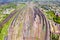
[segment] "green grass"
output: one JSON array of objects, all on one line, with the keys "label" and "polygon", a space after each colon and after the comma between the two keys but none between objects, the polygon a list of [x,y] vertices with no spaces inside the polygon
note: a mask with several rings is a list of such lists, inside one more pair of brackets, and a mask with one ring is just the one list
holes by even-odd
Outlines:
[{"label": "green grass", "polygon": [[54,11],[48,11],[47,10],[46,15],[49,20],[52,20],[55,16],[55,15]]},{"label": "green grass", "polygon": [[53,21],[59,24],[60,24],[60,17],[57,17],[57,16],[53,18]]},{"label": "green grass", "polygon": [[0,14],[0,23],[10,15],[8,14]]},{"label": "green grass", "polygon": [[52,33],[51,36],[52,39],[50,40],[59,40],[59,35],[55,34]]},{"label": "green grass", "polygon": [[54,12],[55,11],[49,11],[45,13],[47,14],[46,15],[49,20],[52,20],[57,23],[60,24],[60,17],[56,16]]},{"label": "green grass", "polygon": [[2,30],[0,34],[1,35],[3,36],[0,36],[0,40],[4,40],[4,36],[6,36],[8,32],[8,28],[11,23],[13,18],[11,19],[5,24],[3,26]]},{"label": "green grass", "polygon": [[4,38],[8,33],[8,29],[14,18],[17,14],[17,12],[11,19],[2,26],[3,27],[0,31],[1,31],[0,36],[1,34],[0,39],[0,40],[4,40]]}]

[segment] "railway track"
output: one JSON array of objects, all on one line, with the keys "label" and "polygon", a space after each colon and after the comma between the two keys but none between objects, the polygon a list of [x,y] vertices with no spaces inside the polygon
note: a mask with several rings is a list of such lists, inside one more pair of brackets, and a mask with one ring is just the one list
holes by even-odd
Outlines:
[{"label": "railway track", "polygon": [[[33,8],[28,7],[22,10],[22,12],[21,13],[19,12],[19,14],[16,15],[16,16],[11,24],[8,32],[8,40],[37,40],[38,39],[38,40],[50,40],[50,37],[49,36],[50,34],[49,34],[50,31],[49,31],[49,24],[48,21],[46,19],[45,15],[40,10],[39,8],[33,7]],[[46,29],[45,31],[44,29]],[[45,25],[45,28],[44,28]],[[20,11],[20,10],[19,10]],[[24,11],[23,11],[24,10]],[[21,19],[22,19],[22,20]]]},{"label": "railway track", "polygon": [[[45,15],[38,9],[40,8],[37,8],[33,9],[38,13],[35,14],[42,18],[39,19],[41,20],[42,19],[43,24],[42,22],[43,25],[42,26],[43,29],[45,23],[46,28],[45,33],[45,39],[43,40],[50,40],[50,35],[49,37],[50,33],[50,28],[49,30],[50,26],[47,20],[46,19]],[[42,30],[44,29],[40,30],[43,32]],[[42,38],[43,38],[43,37],[42,36]]]}]

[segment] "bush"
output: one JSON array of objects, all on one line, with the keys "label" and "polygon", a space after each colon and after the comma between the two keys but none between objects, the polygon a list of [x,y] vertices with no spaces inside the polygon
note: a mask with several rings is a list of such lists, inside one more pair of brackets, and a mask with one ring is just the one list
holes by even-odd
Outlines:
[{"label": "bush", "polygon": [[52,33],[51,35],[51,39],[54,40],[59,40],[59,35],[55,34]]}]

